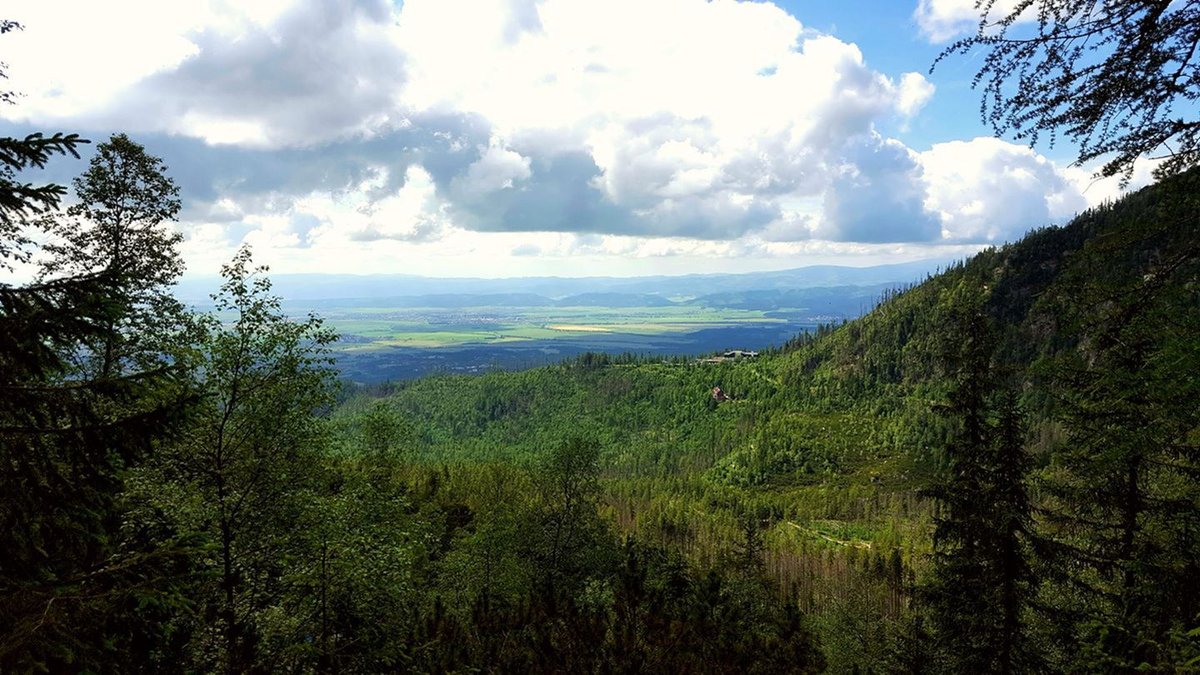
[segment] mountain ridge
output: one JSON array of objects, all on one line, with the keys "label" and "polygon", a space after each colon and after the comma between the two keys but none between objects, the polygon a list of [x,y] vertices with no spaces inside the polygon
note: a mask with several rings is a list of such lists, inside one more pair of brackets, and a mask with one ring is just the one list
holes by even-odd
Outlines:
[{"label": "mountain ridge", "polygon": [[[557,299],[585,293],[613,292],[655,295],[666,297],[695,297],[716,288],[722,291],[789,289],[828,286],[869,285],[916,280],[952,263],[955,258],[931,258],[918,261],[862,267],[823,265],[808,266],[781,271],[623,277],[520,277],[491,279],[463,277],[428,277],[412,275],[272,274],[274,291],[287,301],[453,294],[529,293]],[[186,302],[204,302],[215,286],[212,279],[204,277],[185,277],[176,288],[176,296]]]}]

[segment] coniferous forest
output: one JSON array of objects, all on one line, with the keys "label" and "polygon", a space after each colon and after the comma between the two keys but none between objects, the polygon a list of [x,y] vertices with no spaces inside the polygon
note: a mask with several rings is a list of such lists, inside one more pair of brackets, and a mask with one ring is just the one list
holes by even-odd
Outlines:
[{"label": "coniferous forest", "polygon": [[[1200,169],[1182,170],[1124,198],[978,254],[885,297],[863,318],[805,333],[761,356],[720,361],[591,353],[542,368],[364,386],[339,381],[330,349],[337,336],[316,316],[289,316],[248,246],[225,265],[208,312],[183,305],[170,291],[184,269],[174,222],[182,200],[167,163],[124,134],[101,139],[37,134],[0,141],[0,265],[37,264],[37,278],[0,290],[0,672],[1100,673],[1200,672]],[[88,142],[96,149],[69,186],[38,183],[35,169],[76,156]]]}]

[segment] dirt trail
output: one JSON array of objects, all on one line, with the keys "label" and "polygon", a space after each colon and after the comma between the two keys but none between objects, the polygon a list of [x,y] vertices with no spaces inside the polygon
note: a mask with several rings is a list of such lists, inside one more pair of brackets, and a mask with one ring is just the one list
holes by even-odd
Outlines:
[{"label": "dirt trail", "polygon": [[848,546],[863,549],[868,549],[872,548],[871,542],[860,540],[844,540],[833,537],[811,528],[807,528],[787,520],[787,524],[803,532],[820,538],[824,540],[844,546]]}]

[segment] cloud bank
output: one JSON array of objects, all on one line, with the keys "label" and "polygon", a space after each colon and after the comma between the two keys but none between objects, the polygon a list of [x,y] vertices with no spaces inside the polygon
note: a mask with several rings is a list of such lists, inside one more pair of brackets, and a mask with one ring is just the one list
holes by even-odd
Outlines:
[{"label": "cloud bank", "polygon": [[[776,256],[995,243],[1068,216],[1087,205],[1079,177],[1025,148],[990,139],[940,143],[920,153],[878,129],[918,118],[937,93],[920,72],[882,73],[870,67],[858,46],[811,29],[774,4],[713,0],[606,0],[408,0],[399,8],[383,0],[247,3],[215,1],[187,6],[186,13],[151,1],[106,9],[28,0],[10,13],[29,28],[4,40],[13,86],[28,94],[19,106],[1,111],[13,124],[130,132],[167,160],[187,199],[184,228],[194,255],[248,241],[301,260],[427,254],[436,243],[440,254],[529,256]],[[971,1],[921,0],[914,17],[927,38],[941,40],[966,26]]]}]

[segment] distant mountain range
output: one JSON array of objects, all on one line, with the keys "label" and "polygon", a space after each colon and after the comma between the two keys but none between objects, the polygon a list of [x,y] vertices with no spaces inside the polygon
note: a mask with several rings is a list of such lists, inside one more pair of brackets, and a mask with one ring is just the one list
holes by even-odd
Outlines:
[{"label": "distant mountain range", "polygon": [[[820,265],[780,271],[733,274],[709,274],[633,277],[524,277],[493,279],[424,277],[409,275],[272,274],[275,291],[286,301],[320,306],[326,301],[362,300],[394,307],[462,307],[486,305],[497,306],[581,306],[636,307],[656,306],[721,294],[774,291],[785,292],[812,288],[892,286],[917,281],[948,266],[954,259],[940,258],[905,263],[863,267]],[[203,304],[220,283],[216,278],[185,278],[176,288],[177,297],[186,302]],[[713,306],[737,307],[734,303]],[[726,302],[738,302],[732,295]]]}]

